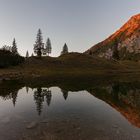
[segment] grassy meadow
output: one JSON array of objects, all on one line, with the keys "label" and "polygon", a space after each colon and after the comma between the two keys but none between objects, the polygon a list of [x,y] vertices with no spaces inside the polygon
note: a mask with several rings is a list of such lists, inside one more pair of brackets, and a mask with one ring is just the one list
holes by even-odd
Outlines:
[{"label": "grassy meadow", "polygon": [[85,78],[90,79],[98,77],[105,77],[105,78],[109,77],[132,78],[136,78],[140,77],[140,62],[130,61],[118,61],[108,60],[84,54],[78,53],[68,53],[70,54],[66,54],[59,57],[41,57],[43,58],[31,57],[27,58],[24,63],[18,66],[14,66],[7,68],[0,69],[0,75],[1,79],[16,79],[37,78],[47,78],[49,77],[57,79],[62,78]]}]

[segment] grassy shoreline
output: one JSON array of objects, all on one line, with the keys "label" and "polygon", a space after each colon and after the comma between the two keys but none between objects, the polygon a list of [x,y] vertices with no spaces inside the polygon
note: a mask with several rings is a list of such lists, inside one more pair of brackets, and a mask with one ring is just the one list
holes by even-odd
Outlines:
[{"label": "grassy shoreline", "polygon": [[76,53],[72,53],[56,58],[48,57],[44,57],[40,59],[33,57],[26,59],[25,63],[19,66],[11,67],[4,69],[0,69],[0,81],[6,80],[31,79],[88,79],[105,78],[107,79],[108,77],[112,78],[121,79],[119,78],[126,79],[139,79],[140,77],[140,64],[139,62],[127,61],[120,61],[118,62],[106,60],[98,58],[84,54]]}]

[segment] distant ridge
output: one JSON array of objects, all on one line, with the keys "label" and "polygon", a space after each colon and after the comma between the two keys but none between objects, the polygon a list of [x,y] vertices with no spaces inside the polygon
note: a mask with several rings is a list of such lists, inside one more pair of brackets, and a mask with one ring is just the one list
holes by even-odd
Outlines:
[{"label": "distant ridge", "polygon": [[140,60],[140,25],[140,14],[138,14],[136,15],[131,17],[129,21],[123,25],[120,29],[103,41],[93,46],[84,53],[86,53],[92,55],[96,55],[100,57],[104,57],[109,59],[112,58],[113,51],[115,44],[116,39],[118,43],[118,45],[117,43],[120,59],[139,60]]}]

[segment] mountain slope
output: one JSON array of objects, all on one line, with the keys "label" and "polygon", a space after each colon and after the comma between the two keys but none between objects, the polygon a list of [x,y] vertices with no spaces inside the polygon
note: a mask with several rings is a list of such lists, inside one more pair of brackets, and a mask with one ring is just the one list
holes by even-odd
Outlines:
[{"label": "mountain slope", "polygon": [[140,14],[139,14],[130,18],[130,20],[125,24],[117,31],[108,38],[105,40],[99,43],[92,47],[84,53],[96,55],[100,57],[111,58],[112,58],[113,52],[113,50],[115,46],[116,40],[117,42],[117,46],[119,53],[120,59],[132,59],[139,60],[140,58],[139,53],[140,55]]}]

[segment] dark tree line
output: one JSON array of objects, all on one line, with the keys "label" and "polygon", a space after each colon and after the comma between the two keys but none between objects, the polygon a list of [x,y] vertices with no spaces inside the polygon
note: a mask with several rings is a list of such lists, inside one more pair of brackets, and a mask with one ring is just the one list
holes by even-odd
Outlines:
[{"label": "dark tree line", "polygon": [[15,66],[21,64],[23,61],[24,63],[24,57],[20,56],[18,52],[17,46],[15,38],[14,39],[12,45],[13,46],[6,46],[6,45],[1,48],[0,51],[0,68],[3,68],[11,66]]},{"label": "dark tree line", "polygon": [[[20,64],[24,62],[24,57],[20,56],[18,52],[18,48],[17,45],[15,38],[14,38],[11,46],[4,45],[0,50],[0,68],[3,68],[11,66],[15,66]],[[46,43],[43,43],[43,39],[41,29],[39,29],[37,33],[36,40],[34,46],[34,52],[37,56],[37,57],[41,58],[41,56],[49,56],[51,54],[52,50],[51,40],[48,38],[46,41]],[[67,54],[68,52],[68,47],[66,43],[65,43],[62,49],[61,54],[62,55]],[[29,57],[29,53],[27,50],[25,58],[28,58]],[[33,53],[32,56],[34,56]]]}]

